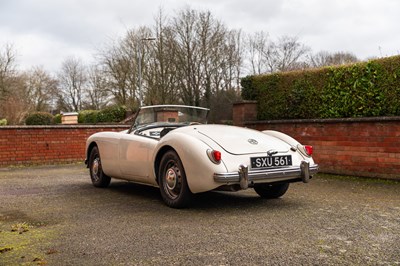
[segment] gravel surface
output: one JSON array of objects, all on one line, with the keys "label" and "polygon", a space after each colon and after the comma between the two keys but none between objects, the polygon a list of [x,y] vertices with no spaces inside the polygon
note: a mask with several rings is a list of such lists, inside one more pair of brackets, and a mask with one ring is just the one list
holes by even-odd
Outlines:
[{"label": "gravel surface", "polygon": [[0,169],[0,265],[160,265],[400,265],[400,183],[318,175],[308,184],[297,183],[291,185],[288,191],[280,200],[262,200],[252,189],[234,193],[212,192],[198,195],[191,208],[182,210],[168,208],[162,202],[158,189],[114,180],[108,189],[95,188],[91,185],[87,170],[82,164],[74,165],[12,169]]}]

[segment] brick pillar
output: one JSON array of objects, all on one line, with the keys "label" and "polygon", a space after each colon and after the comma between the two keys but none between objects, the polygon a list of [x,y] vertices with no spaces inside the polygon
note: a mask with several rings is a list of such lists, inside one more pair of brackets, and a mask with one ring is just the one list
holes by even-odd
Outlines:
[{"label": "brick pillar", "polygon": [[243,102],[238,102],[233,104],[233,124],[236,126],[244,126],[244,122],[249,121],[256,121],[257,119],[257,101],[241,101]]}]

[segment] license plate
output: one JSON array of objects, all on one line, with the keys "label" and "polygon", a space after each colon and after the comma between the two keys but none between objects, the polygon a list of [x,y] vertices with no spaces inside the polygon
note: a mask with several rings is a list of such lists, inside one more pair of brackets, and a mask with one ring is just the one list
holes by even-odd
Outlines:
[{"label": "license plate", "polygon": [[252,169],[263,168],[270,168],[286,166],[292,165],[292,158],[289,154],[284,156],[276,156],[258,157],[254,157],[250,158],[251,160],[251,167]]}]

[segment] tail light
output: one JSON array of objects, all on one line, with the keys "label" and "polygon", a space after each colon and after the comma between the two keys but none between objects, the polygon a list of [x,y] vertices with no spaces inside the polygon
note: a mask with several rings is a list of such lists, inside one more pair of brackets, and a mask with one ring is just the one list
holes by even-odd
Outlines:
[{"label": "tail light", "polygon": [[207,154],[209,158],[213,163],[218,164],[221,162],[222,156],[220,151],[214,150],[209,149],[208,151],[207,149]]},{"label": "tail light", "polygon": [[305,145],[304,147],[307,154],[307,155],[312,156],[313,152],[313,146],[309,145]]},{"label": "tail light", "polygon": [[309,145],[304,145],[298,144],[297,147],[298,151],[299,151],[304,155],[308,157],[311,157],[313,153],[313,146]]}]

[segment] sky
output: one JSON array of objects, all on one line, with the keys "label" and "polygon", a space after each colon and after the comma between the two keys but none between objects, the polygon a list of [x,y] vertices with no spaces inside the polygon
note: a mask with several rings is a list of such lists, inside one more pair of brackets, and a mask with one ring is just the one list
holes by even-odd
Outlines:
[{"label": "sky", "polygon": [[313,52],[325,51],[334,52],[343,51],[352,53],[362,60],[374,57],[382,57],[400,54],[400,0],[279,0],[119,0],[0,0],[0,53],[7,44],[12,44],[17,53],[17,61],[18,69],[27,70],[35,66],[40,66],[51,72],[57,72],[64,60],[69,57],[79,58],[87,64],[92,63],[95,54],[112,42],[125,35],[128,29],[154,25],[154,18],[160,8],[168,15],[172,17],[180,10],[187,7],[198,10],[211,12],[215,18],[221,21],[230,29],[240,29],[246,33],[265,31],[274,39],[284,35],[295,36],[304,44],[310,47]]}]

